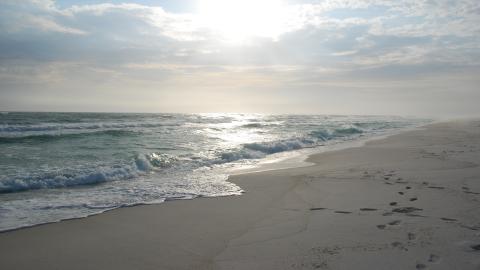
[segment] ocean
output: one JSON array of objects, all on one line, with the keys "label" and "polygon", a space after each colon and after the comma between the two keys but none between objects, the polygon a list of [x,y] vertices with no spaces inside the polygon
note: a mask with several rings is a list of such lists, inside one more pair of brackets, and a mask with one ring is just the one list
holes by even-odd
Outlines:
[{"label": "ocean", "polygon": [[0,114],[0,231],[73,218],[84,217],[120,207],[142,204],[154,204],[172,200],[219,196],[242,195],[241,187],[227,181],[228,175],[238,168],[257,166],[261,161],[274,156],[285,156],[305,149],[322,150],[331,146],[386,134],[428,123],[428,119],[388,116],[285,115],[239,114],[137,114],[115,113],[39,113],[5,112]]}]

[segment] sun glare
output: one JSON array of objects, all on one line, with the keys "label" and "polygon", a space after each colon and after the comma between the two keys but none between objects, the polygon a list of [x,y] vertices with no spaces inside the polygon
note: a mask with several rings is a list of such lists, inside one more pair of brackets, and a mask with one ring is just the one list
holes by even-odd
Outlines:
[{"label": "sun glare", "polygon": [[266,37],[276,39],[284,30],[282,26],[285,16],[285,8],[281,0],[200,0],[199,7],[199,14],[201,23],[207,27],[218,33],[228,41],[237,42],[245,41],[250,38],[255,37]]}]

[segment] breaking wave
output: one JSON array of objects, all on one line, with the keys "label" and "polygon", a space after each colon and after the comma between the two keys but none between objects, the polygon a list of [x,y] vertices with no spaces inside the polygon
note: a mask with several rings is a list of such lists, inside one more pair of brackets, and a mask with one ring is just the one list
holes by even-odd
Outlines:
[{"label": "breaking wave", "polygon": [[6,136],[0,137],[0,144],[16,143],[33,142],[46,142],[59,140],[64,139],[68,139],[83,138],[89,136],[101,136],[103,135],[115,137],[128,136],[137,135],[141,134],[141,132],[125,130],[103,130],[101,131],[88,132],[74,133],[52,134],[26,135],[28,136]]},{"label": "breaking wave", "polygon": [[129,164],[113,166],[101,166],[94,169],[88,169],[66,170],[53,173],[34,175],[28,175],[13,177],[6,177],[0,178],[0,193],[8,193],[40,189],[64,188],[71,187],[98,184],[113,181],[133,179],[154,170],[170,167],[177,158],[166,155],[152,153],[149,155],[142,155],[138,156]]},{"label": "breaking wave", "polygon": [[[271,154],[314,147],[323,142],[337,137],[361,134],[363,130],[356,128],[344,128],[331,131],[321,130],[311,132],[308,137],[242,144],[239,149],[231,149],[217,154],[217,158],[204,158],[199,160],[191,158],[181,159],[174,156],[162,153],[153,153],[137,156],[132,163],[120,166],[107,167],[103,166],[90,170],[86,169],[80,170],[69,170],[39,175],[31,175],[0,178],[0,193],[7,193],[38,189],[53,188],[61,188],[97,184],[114,181],[133,179],[154,170],[162,170],[176,166],[177,169],[194,168],[217,165],[242,160],[263,158]],[[105,130],[96,132],[84,133],[49,135],[36,135],[20,137],[0,137],[0,143],[13,143],[34,141],[46,141],[87,136],[107,135],[112,136],[130,136],[136,132],[121,130]]]},{"label": "breaking wave", "polygon": [[119,123],[104,123],[100,122],[98,123],[70,123],[58,124],[52,123],[48,124],[26,125],[10,125],[8,124],[0,125],[0,133],[6,134],[11,133],[34,132],[38,133],[45,132],[50,132],[55,131],[59,132],[72,130],[76,130],[80,131],[84,130],[109,130],[116,129],[121,130],[121,129],[144,128],[152,128],[168,126],[177,126],[182,125],[182,123],[168,122],[156,123],[152,122],[140,123],[131,122]]}]

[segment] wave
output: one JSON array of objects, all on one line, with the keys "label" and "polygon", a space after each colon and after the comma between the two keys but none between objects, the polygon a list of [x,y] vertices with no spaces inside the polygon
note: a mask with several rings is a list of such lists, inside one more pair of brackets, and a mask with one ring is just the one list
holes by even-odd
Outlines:
[{"label": "wave", "polygon": [[[126,165],[108,167],[100,166],[92,170],[79,170],[75,172],[59,172],[40,175],[31,175],[8,178],[0,178],[0,193],[7,193],[37,189],[52,188],[60,188],[98,184],[113,181],[133,179],[152,171],[158,171],[173,168],[177,170],[193,169],[201,167],[208,167],[241,160],[260,159],[271,154],[314,147],[328,140],[340,137],[344,137],[364,133],[361,129],[347,127],[331,131],[323,130],[312,131],[307,136],[287,139],[243,144],[238,149],[231,149],[218,153],[214,158],[203,157],[197,158],[193,156],[181,158],[164,153],[154,153],[138,155],[133,161]],[[83,136],[103,135],[118,136],[128,136],[136,133],[131,131],[117,130],[107,130],[98,132],[52,135],[42,135],[19,137],[0,137],[0,143],[20,142],[34,140],[47,141],[62,138],[69,138]]]},{"label": "wave", "polygon": [[140,134],[141,133],[136,131],[120,130],[101,130],[103,131],[87,132],[74,133],[44,134],[35,135],[19,136],[14,136],[0,137],[0,144],[18,143],[31,142],[45,142],[63,139],[68,139],[83,138],[87,136],[98,136],[105,135],[115,137],[127,136],[131,136]]},{"label": "wave", "polygon": [[267,126],[269,126],[264,124],[258,123],[248,123],[250,124],[245,124],[240,127],[245,128],[261,128]]},{"label": "wave", "polygon": [[138,155],[132,163],[121,166],[117,165],[112,167],[104,166],[100,166],[92,170],[66,171],[62,172],[48,173],[41,175],[30,175],[15,177],[8,177],[0,178],[0,193],[10,193],[30,190],[63,188],[79,186],[93,185],[107,182],[132,179],[145,174],[153,170],[170,167],[177,160],[175,157],[164,154],[157,154],[153,153],[148,155]]},{"label": "wave", "polygon": [[281,140],[275,141],[271,141],[255,143],[244,144],[241,148],[228,151],[220,154],[218,159],[211,162],[213,164],[218,164],[231,162],[248,159],[260,159],[272,154],[312,147],[316,145],[317,141],[306,138],[294,138],[292,139]]},{"label": "wave", "polygon": [[334,136],[343,136],[347,135],[362,134],[363,132],[364,131],[358,128],[350,127],[349,128],[345,128],[335,129],[333,133]]},{"label": "wave", "polygon": [[179,160],[177,157],[163,153],[152,153],[146,156],[146,160],[148,161],[149,165],[158,168],[168,168],[174,166]]},{"label": "wave", "polygon": [[362,129],[353,127],[344,127],[346,128],[341,128],[330,130],[323,129],[310,132],[309,135],[320,140],[325,141],[333,139],[340,137],[344,137],[361,134],[365,132]]},{"label": "wave", "polygon": [[310,132],[308,136],[281,140],[260,142],[244,144],[240,149],[232,150],[220,154],[220,160],[215,160],[215,164],[228,162],[232,162],[244,159],[260,159],[265,157],[268,155],[277,153],[314,147],[322,144],[326,141],[338,138],[343,138],[358,135],[364,132],[362,129],[351,127],[346,127],[344,128],[334,129],[331,131],[323,129]]},{"label": "wave", "polygon": [[332,139],[333,137],[332,133],[329,132],[325,130],[317,130],[309,133],[309,135],[315,138],[319,139],[323,141],[326,141]]},{"label": "wave", "polygon": [[85,185],[91,185],[111,181],[132,178],[138,176],[138,171],[131,167],[127,167],[123,168],[98,168],[98,171],[89,172],[82,174],[73,174],[63,173],[29,177],[30,176],[22,177],[14,177],[0,180],[0,193],[9,193],[30,190],[52,188],[62,188]]},{"label": "wave", "polygon": [[[305,137],[301,137],[281,140],[250,143],[243,144],[240,148],[226,151],[218,154],[217,158],[183,159],[163,153],[153,153],[137,156],[134,161],[121,167],[98,167],[92,171],[86,170],[74,172],[59,172],[40,175],[31,175],[8,178],[0,178],[0,193],[7,193],[37,189],[52,188],[61,188],[96,184],[113,181],[131,179],[151,171],[167,169],[176,166],[180,169],[210,166],[249,159],[261,159],[271,154],[313,147],[326,140],[364,133],[361,129],[349,127],[334,130],[330,132],[326,130],[319,130],[312,132]],[[121,130],[105,130],[95,132],[49,135],[34,135],[19,137],[0,137],[0,143],[39,142],[47,142],[53,140],[105,135],[112,136],[129,136],[137,134],[137,132]]]},{"label": "wave", "polygon": [[85,130],[108,129],[117,129],[140,128],[151,128],[167,126],[179,126],[183,123],[171,123],[167,122],[159,123],[136,123],[128,122],[126,123],[78,123],[72,124],[68,123],[64,124],[52,124],[44,123],[46,124],[28,125],[10,125],[8,124],[0,125],[0,133],[11,133],[34,132],[47,132],[52,131],[75,130]]},{"label": "wave", "polygon": [[245,159],[260,159],[265,157],[265,155],[261,153],[255,151],[251,151],[247,149],[238,149],[240,150],[235,150],[227,152],[220,154],[220,159],[213,163],[225,163],[232,162]]},{"label": "wave", "polygon": [[281,124],[280,122],[276,121],[275,122],[271,121],[267,123],[254,122],[246,124],[239,126],[242,128],[261,128],[273,126],[277,126]]},{"label": "wave", "polygon": [[283,140],[258,143],[245,144],[244,147],[248,149],[261,152],[267,154],[272,154],[287,151],[296,150],[311,146],[316,142],[306,138],[297,138],[295,139]]}]

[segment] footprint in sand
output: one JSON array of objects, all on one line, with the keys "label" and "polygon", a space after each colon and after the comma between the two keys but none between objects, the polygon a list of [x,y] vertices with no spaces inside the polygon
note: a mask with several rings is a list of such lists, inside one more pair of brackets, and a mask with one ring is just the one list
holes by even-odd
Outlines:
[{"label": "footprint in sand", "polygon": [[373,208],[360,208],[360,211],[376,211],[379,209]]},{"label": "footprint in sand", "polygon": [[364,171],[362,177],[363,178],[365,179],[368,178],[374,177],[374,175],[369,174],[369,172],[368,171]]},{"label": "footprint in sand", "polygon": [[480,230],[480,225],[475,225],[471,226],[473,225],[460,224],[460,227],[475,231],[476,231]]},{"label": "footprint in sand", "polygon": [[478,244],[470,246],[473,250],[478,251],[480,251],[480,244]]},{"label": "footprint in sand", "polygon": [[393,243],[392,241],[391,246],[397,248],[407,251],[409,250],[404,246],[404,244],[403,243],[396,241],[394,242]]},{"label": "footprint in sand", "polygon": [[440,259],[440,257],[434,254],[430,254],[428,261],[429,262],[434,263],[439,261]]},{"label": "footprint in sand", "polygon": [[434,189],[445,189],[445,187],[439,186],[430,186],[427,188]]},{"label": "footprint in sand", "polygon": [[[399,225],[401,222],[401,220],[396,220],[386,223],[391,226]],[[381,224],[376,226],[377,228],[382,230],[386,229],[387,225],[385,224]]]},{"label": "footprint in sand", "polygon": [[425,218],[428,216],[416,214],[410,213],[405,214],[410,217],[418,217]]},{"label": "footprint in sand", "polygon": [[443,218],[439,218],[442,220],[452,222],[457,221],[457,219],[451,218],[441,217]]},{"label": "footprint in sand", "polygon": [[471,191],[469,187],[463,186],[462,189],[463,189],[463,193],[472,194],[480,194],[479,192],[475,192]]},{"label": "footprint in sand", "polygon": [[406,184],[409,182],[407,181],[403,181],[402,178],[398,178],[396,181],[396,183],[401,184]]},{"label": "footprint in sand", "polygon": [[393,212],[400,213],[409,213],[417,211],[421,211],[424,210],[419,208],[413,207],[399,207],[401,208],[396,208],[392,210]]},{"label": "footprint in sand", "polygon": [[401,222],[401,220],[395,220],[387,223],[389,224],[387,225],[393,225],[391,226],[399,225]]},{"label": "footprint in sand", "polygon": [[346,214],[350,214],[353,212],[345,211],[333,211],[336,213]]},{"label": "footprint in sand", "polygon": [[427,267],[425,264],[421,263],[417,263],[416,265],[416,269],[420,269],[418,270],[422,269],[426,269]]}]

